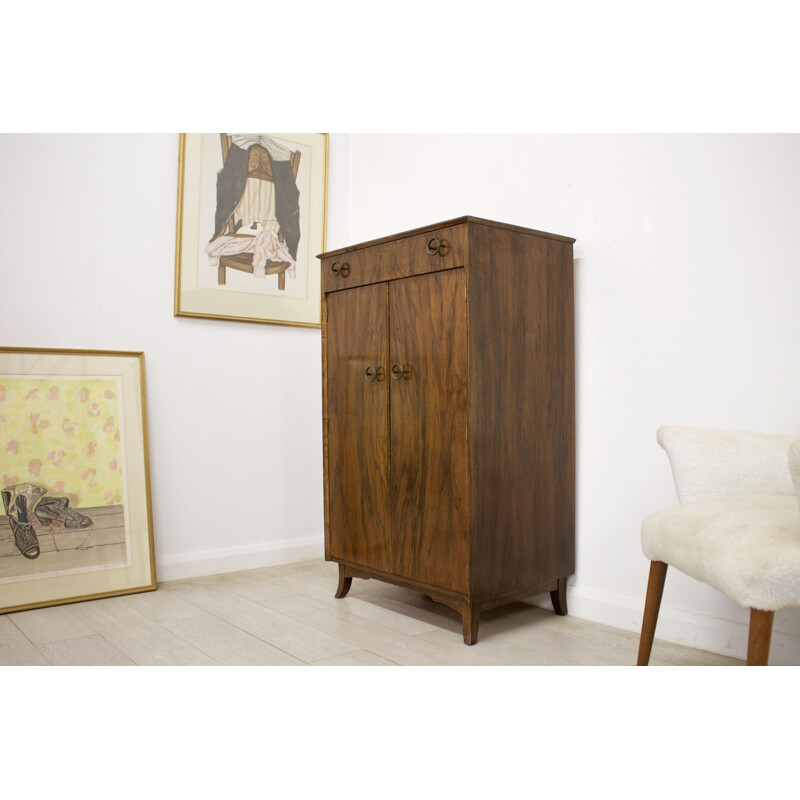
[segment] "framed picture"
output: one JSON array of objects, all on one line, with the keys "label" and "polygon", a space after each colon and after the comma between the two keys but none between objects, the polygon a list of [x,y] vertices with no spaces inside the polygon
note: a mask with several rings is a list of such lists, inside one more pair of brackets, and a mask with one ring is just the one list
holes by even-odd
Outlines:
[{"label": "framed picture", "polygon": [[312,327],[320,327],[320,265],[316,256],[325,249],[328,134],[215,133],[211,134],[180,134],[175,295],[175,315]]},{"label": "framed picture", "polygon": [[144,354],[131,352],[2,348],[0,352],[0,467],[2,503],[0,522],[0,613],[156,589],[149,479],[145,398]]}]

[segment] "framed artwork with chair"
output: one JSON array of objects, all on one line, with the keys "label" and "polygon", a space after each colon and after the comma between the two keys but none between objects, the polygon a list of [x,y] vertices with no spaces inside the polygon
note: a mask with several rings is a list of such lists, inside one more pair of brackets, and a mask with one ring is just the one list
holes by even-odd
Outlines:
[{"label": "framed artwork with chair", "polygon": [[320,326],[320,286],[318,253],[324,250],[325,235],[328,134],[221,133],[217,134],[180,134],[175,281],[175,315],[312,327]]}]

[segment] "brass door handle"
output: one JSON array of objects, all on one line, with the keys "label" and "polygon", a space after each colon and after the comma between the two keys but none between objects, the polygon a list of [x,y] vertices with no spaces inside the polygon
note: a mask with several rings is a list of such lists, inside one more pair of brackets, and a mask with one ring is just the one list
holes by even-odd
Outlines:
[{"label": "brass door handle", "polygon": [[428,241],[427,248],[427,254],[444,256],[449,248],[449,243],[445,240],[440,240],[434,237]]},{"label": "brass door handle", "polygon": [[410,366],[403,366],[399,364],[394,364],[391,371],[393,379],[398,380],[405,378],[407,379],[410,378],[411,372]]},{"label": "brass door handle", "polygon": [[346,262],[342,263],[338,262],[334,262],[330,268],[331,273],[335,276],[347,277],[350,272],[350,265]]},{"label": "brass door handle", "polygon": [[370,366],[366,369],[365,374],[366,380],[369,382],[378,381],[382,381],[384,377],[384,371],[383,367],[379,366],[376,368]]}]

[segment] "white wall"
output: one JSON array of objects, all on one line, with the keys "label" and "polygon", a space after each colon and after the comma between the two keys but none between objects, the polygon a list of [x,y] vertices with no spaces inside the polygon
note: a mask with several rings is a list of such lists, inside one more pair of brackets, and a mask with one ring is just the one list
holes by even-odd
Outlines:
[{"label": "white wall", "polygon": [[0,314],[0,341],[3,345],[143,350],[145,354],[152,494],[158,576],[161,580],[316,556],[323,553],[320,330],[173,317],[173,302],[178,152],[178,135],[2,135],[0,151],[0,268],[4,300]]},{"label": "white wall", "polygon": [[[796,353],[800,335],[800,225],[800,140],[799,136],[701,135],[353,135],[348,236],[355,242],[468,214],[575,237],[577,346],[578,516],[577,568],[569,596],[570,612],[638,631],[649,567],[638,544],[641,518],[676,501],[666,456],[655,442],[655,431],[662,423],[800,433],[800,359]],[[658,636],[740,656],[745,652],[747,614],[718,593],[672,570],[666,584]],[[776,614],[772,662],[800,663],[800,610]]]},{"label": "white wall", "polygon": [[[578,563],[569,596],[570,613],[638,630],[648,570],[639,546],[639,525],[644,515],[675,502],[667,460],[655,441],[655,428],[666,423],[800,433],[800,378],[797,360],[800,232],[800,140],[799,136],[391,135],[334,134],[330,136],[328,249],[467,214],[575,236],[578,388]],[[320,331],[173,317],[173,298],[177,157],[177,135],[3,135],[0,139],[0,271],[4,286],[0,338],[3,345],[135,349],[146,352],[155,539],[160,580],[322,555]],[[668,577],[658,636],[737,655],[744,654],[747,615],[717,593],[673,571]],[[772,662],[800,663],[800,610],[777,614]]]}]

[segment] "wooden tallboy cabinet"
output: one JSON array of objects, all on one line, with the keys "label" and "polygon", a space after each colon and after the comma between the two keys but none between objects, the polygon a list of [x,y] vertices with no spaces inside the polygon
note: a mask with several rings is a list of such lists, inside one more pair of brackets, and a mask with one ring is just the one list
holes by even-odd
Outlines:
[{"label": "wooden tallboy cabinet", "polygon": [[338,597],[345,597],[353,578],[375,578],[416,589],[462,614],[464,642],[475,643],[480,611],[550,591],[556,613],[566,614],[566,578],[575,571],[575,415],[573,267],[571,238],[468,216],[321,254],[325,500],[325,556],[339,565]]}]

